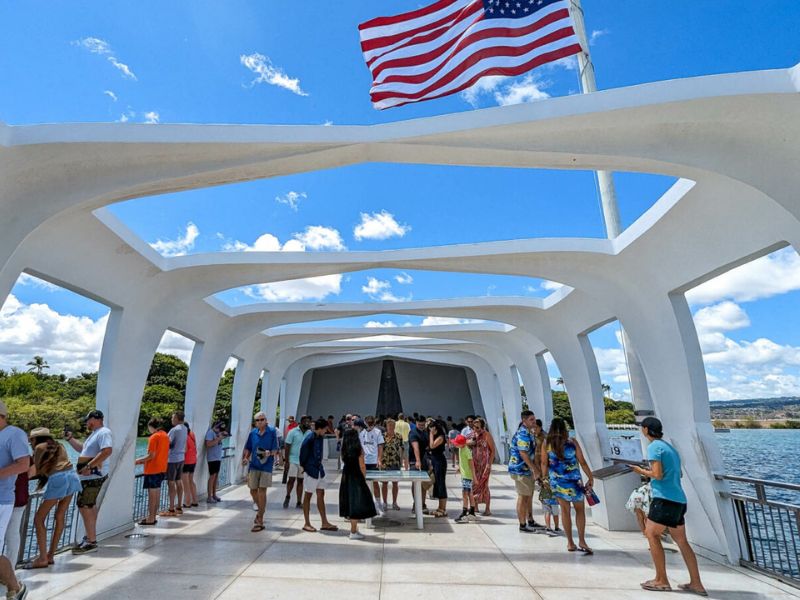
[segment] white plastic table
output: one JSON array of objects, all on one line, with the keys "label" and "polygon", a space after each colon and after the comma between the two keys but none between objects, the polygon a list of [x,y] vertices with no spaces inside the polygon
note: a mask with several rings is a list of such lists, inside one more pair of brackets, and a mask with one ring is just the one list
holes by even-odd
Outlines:
[{"label": "white plastic table", "polygon": [[429,474],[424,471],[384,470],[379,471],[367,471],[365,479],[369,482],[399,482],[408,481],[412,482],[417,529],[423,529],[423,512],[422,483],[429,480]]}]

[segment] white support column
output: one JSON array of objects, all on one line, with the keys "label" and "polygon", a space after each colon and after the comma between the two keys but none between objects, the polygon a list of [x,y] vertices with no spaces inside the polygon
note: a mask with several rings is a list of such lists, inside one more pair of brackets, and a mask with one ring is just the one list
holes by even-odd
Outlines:
[{"label": "white support column", "polygon": [[548,368],[545,360],[543,354],[537,354],[535,358],[536,363],[535,367],[538,374],[538,385],[542,399],[541,414],[541,418],[545,427],[549,427],[549,423],[553,420],[553,405],[552,392]]},{"label": "white support column", "polygon": [[728,490],[726,484],[714,480],[714,474],[725,470],[711,422],[704,363],[691,312],[684,296],[677,294],[659,296],[652,293],[639,299],[627,298],[630,308],[620,313],[620,319],[635,343],[650,389],[657,416],[664,425],[665,438],[675,447],[681,456],[683,477],[681,482],[688,499],[687,534],[691,542],[735,562],[740,557],[734,515],[729,501],[721,498],[719,492]]},{"label": "white support column", "polygon": [[[188,374],[184,412],[186,416],[186,421],[192,427],[199,446],[203,446],[201,439],[205,434],[211,422],[220,378],[230,355],[230,348],[217,345],[213,341],[205,342],[199,341],[195,343],[190,361]],[[206,488],[208,475],[207,462],[201,459],[198,451],[198,461],[194,477],[196,485],[201,494]]]},{"label": "white support column", "polygon": [[134,486],[134,465],[140,407],[143,390],[152,360],[165,329],[165,325],[153,319],[153,315],[140,310],[113,308],[109,316],[102,348],[98,377],[96,405],[106,415],[105,423],[112,430],[113,446],[109,479],[104,488],[99,516],[98,529],[99,534],[124,530],[131,526]]},{"label": "white support column", "polygon": [[[253,358],[239,359],[236,371],[232,393],[232,411],[230,427],[231,439],[237,456],[241,455],[241,451],[251,429],[253,410],[258,383],[262,373],[260,364]],[[244,468],[239,461],[235,460],[233,464],[236,466],[234,481],[240,481],[244,474]],[[262,386],[262,393],[266,386],[268,376],[265,371]]]}]

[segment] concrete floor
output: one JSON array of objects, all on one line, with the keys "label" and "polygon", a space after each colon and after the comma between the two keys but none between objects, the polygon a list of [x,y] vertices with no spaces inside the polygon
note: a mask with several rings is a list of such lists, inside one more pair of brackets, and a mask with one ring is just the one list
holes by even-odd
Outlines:
[{"label": "concrete floor", "polygon": [[[654,596],[641,590],[638,583],[652,576],[646,543],[638,533],[611,533],[590,525],[587,539],[596,552],[592,557],[566,552],[565,539],[518,533],[514,515],[515,490],[500,466],[492,480],[495,516],[482,518],[478,524],[461,525],[427,516],[424,531],[415,530],[410,510],[410,490],[401,490],[400,503],[404,510],[389,516],[400,523],[372,530],[361,528],[368,537],[363,541],[350,541],[345,530],[348,526],[337,517],[338,483],[327,492],[329,514],[342,531],[328,534],[303,532],[301,510],[281,508],[283,489],[273,489],[269,499],[267,530],[258,534],[249,532],[254,515],[246,488],[228,489],[223,503],[190,511],[179,519],[164,519],[143,538],[114,537],[102,542],[98,553],[84,556],[61,555],[49,570],[22,572],[33,600],[50,598],[92,600],[140,598],[198,599],[283,598],[310,598],[316,594],[324,600],[395,599],[416,597],[428,600],[476,599],[513,600],[552,599],[565,600],[638,599]],[[712,598],[752,600],[800,598],[800,591],[754,573],[701,559],[702,576]],[[669,567],[674,586],[687,579],[679,555],[670,554]],[[449,476],[451,518],[460,508],[460,485],[455,475]],[[679,594],[654,595],[666,599]]]}]

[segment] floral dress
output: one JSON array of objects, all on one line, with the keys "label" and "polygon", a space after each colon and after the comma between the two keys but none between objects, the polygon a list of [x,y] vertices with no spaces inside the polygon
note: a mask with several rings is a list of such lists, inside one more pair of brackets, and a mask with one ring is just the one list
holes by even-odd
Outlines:
[{"label": "floral dress", "polygon": [[396,432],[392,438],[386,437],[384,441],[382,460],[382,466],[384,470],[400,470],[401,468],[403,456],[403,446],[402,437],[398,434]]},{"label": "floral dress", "polygon": [[580,469],[577,458],[577,450],[575,444],[571,441],[567,441],[564,446],[564,458],[559,458],[553,450],[548,447],[548,461],[550,486],[555,497],[571,502],[580,502],[584,500],[584,493]]},{"label": "floral dress", "polygon": [[473,449],[474,472],[473,487],[473,491],[476,503],[485,503],[490,501],[489,477],[491,473],[491,458],[492,460],[491,448],[488,438],[488,432],[484,431],[475,435],[475,445]]},{"label": "floral dress", "polygon": [[649,512],[652,495],[651,484],[647,482],[632,492],[625,506],[626,509],[634,513],[636,509],[642,510],[646,516]]}]

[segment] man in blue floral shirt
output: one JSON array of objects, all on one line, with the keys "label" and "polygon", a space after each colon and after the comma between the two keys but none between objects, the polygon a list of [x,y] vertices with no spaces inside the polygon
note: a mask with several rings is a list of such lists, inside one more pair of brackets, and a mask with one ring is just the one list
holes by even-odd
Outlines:
[{"label": "man in blue floral shirt", "polygon": [[509,451],[508,471],[515,483],[516,491],[518,495],[516,507],[519,523],[519,531],[524,532],[533,532],[539,530],[530,514],[530,509],[534,492],[533,463],[535,448],[535,441],[530,432],[536,421],[534,413],[529,410],[524,410],[521,414],[521,422],[518,429],[512,438]]}]

